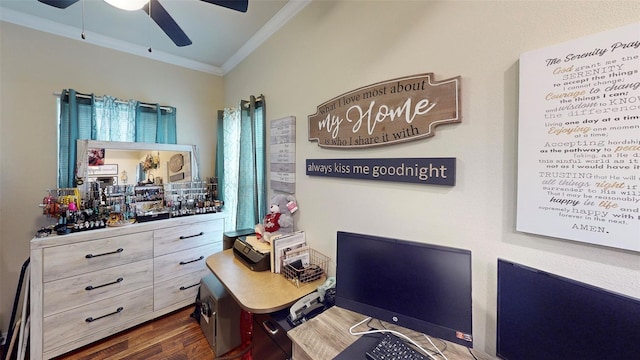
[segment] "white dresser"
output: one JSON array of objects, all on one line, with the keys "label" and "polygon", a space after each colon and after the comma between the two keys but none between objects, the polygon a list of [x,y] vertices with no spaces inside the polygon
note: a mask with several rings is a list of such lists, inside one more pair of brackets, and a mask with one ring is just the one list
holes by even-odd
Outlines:
[{"label": "white dresser", "polygon": [[141,323],[194,303],[201,277],[209,273],[205,261],[208,256],[223,249],[224,213],[189,216],[75,233],[66,235],[35,238],[31,241],[30,269],[31,275],[31,318],[30,333],[31,359],[49,359]]}]

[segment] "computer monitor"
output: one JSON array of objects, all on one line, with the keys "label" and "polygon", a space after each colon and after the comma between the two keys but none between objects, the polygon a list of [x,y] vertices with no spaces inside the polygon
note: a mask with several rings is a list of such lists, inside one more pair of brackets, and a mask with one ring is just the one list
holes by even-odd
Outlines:
[{"label": "computer monitor", "polygon": [[472,347],[472,311],[471,252],[467,250],[375,236],[345,232],[337,232],[336,291],[335,302],[337,306],[429,335],[456,343],[468,347]]},{"label": "computer monitor", "polygon": [[525,360],[534,359],[557,360],[578,359],[582,360],[597,359],[637,359],[640,354],[640,300],[622,295],[580,282],[502,259],[498,259],[497,316],[497,354],[500,358],[510,360]]}]

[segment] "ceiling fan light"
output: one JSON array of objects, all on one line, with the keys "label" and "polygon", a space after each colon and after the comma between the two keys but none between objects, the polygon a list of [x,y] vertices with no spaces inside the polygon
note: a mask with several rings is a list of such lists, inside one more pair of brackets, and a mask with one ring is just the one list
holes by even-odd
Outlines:
[{"label": "ceiling fan light", "polygon": [[119,9],[130,11],[139,10],[143,8],[145,4],[149,3],[149,0],[103,0],[111,5]]}]

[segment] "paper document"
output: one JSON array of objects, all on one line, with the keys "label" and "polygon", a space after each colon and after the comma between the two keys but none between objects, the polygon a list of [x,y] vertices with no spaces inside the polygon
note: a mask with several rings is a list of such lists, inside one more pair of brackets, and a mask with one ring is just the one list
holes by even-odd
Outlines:
[{"label": "paper document", "polygon": [[253,247],[253,249],[264,254],[269,253],[271,250],[271,246],[272,245],[267,242],[262,241],[258,240],[256,236],[247,236],[246,238],[246,242]]},{"label": "paper document", "polygon": [[282,258],[285,254],[285,252],[302,247],[306,245],[306,237],[304,231],[298,231],[291,234],[283,235],[276,238],[272,240],[272,246],[273,250],[271,254],[272,266],[272,271],[276,273],[280,273],[281,264]]}]

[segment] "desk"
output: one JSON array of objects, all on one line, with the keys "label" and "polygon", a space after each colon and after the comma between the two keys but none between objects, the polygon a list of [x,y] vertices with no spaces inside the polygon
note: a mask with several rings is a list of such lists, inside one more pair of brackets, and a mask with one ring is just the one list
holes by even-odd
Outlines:
[{"label": "desk", "polygon": [[262,314],[275,312],[288,307],[304,296],[316,290],[318,286],[324,283],[324,277],[298,288],[283,276],[269,271],[257,272],[251,270],[235,258],[232,249],[228,249],[210,256],[206,260],[206,265],[215,275],[243,309],[254,314]]},{"label": "desk", "polygon": [[[367,316],[334,306],[318,316],[289,331],[288,335],[292,341],[293,360],[331,360],[355,341],[360,337],[349,334],[350,327],[363,320]],[[443,352],[449,360],[474,360],[467,348],[447,341],[447,349]],[[432,348],[426,339],[419,333],[387,323],[383,323],[389,329],[399,331],[416,341],[425,348]],[[496,358],[475,350],[471,350],[478,360],[492,360]],[[443,340],[431,339],[441,350]],[[355,331],[363,331],[367,329],[364,325],[360,325]],[[376,327],[377,320],[371,324]]]},{"label": "desk", "polygon": [[[269,271],[256,272],[251,270],[233,256],[233,249],[228,249],[210,256],[206,260],[206,264],[231,295],[244,310],[250,314],[258,314],[250,320],[249,326],[245,323],[241,324],[242,334],[251,333],[251,323],[252,321],[255,332],[251,334],[253,345],[251,349],[252,358],[256,360],[273,359],[288,359],[291,355],[291,344],[284,332],[277,331],[263,334],[256,320],[261,324],[269,319],[268,314],[287,308],[299,299],[316,290],[324,281],[324,277],[298,288],[281,274],[276,274]],[[249,339],[242,338],[243,344]]]}]

